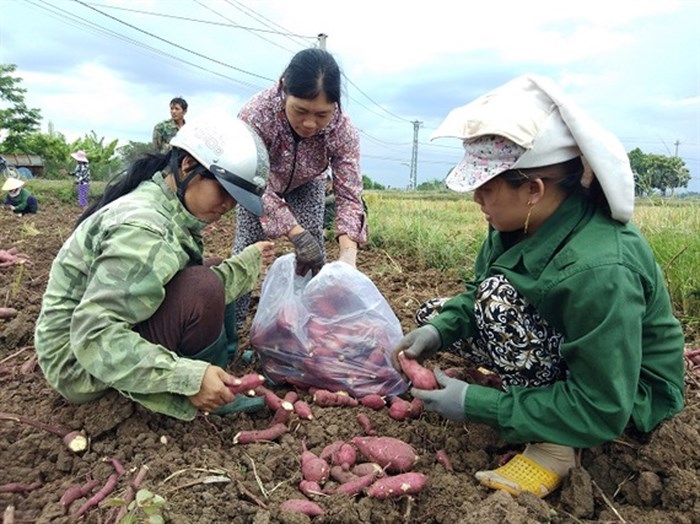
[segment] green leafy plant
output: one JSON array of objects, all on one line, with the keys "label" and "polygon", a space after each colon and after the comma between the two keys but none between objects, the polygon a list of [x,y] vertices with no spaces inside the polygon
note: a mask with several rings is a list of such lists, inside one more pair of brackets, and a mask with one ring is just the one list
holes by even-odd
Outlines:
[{"label": "green leafy plant", "polygon": [[140,489],[136,494],[134,500],[128,503],[123,499],[117,498],[109,500],[110,505],[121,506],[127,505],[127,513],[119,522],[119,524],[164,524],[167,502],[163,497],[152,492],[146,489]]}]

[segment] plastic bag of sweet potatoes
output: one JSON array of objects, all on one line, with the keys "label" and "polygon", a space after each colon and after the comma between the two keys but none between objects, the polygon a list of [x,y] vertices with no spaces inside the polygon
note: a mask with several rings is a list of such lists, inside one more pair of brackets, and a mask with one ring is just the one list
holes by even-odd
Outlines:
[{"label": "plastic bag of sweet potatoes", "polygon": [[386,300],[370,279],[360,271],[343,262],[332,262],[325,265],[315,277],[295,275],[295,254],[288,254],[278,258],[270,268],[262,286],[259,304],[251,327],[250,344],[259,353],[263,373],[275,383],[289,383],[302,388],[314,387],[334,391],[344,391],[357,398],[370,394],[393,396],[406,392],[409,383],[392,366],[389,355],[402,336],[400,322]]}]

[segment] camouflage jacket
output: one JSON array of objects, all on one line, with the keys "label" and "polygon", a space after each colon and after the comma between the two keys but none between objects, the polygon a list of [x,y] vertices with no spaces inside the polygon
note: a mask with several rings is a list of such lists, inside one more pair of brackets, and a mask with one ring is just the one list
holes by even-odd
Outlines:
[{"label": "camouflage jacket", "polygon": [[[163,347],[147,341],[131,328],[152,316],[164,299],[164,287],[182,268],[202,263],[203,244],[200,230],[207,225],[185,210],[160,173],[156,173],[152,179],[141,184],[133,191],[109,204],[81,223],[63,245],[53,263],[35,333],[35,346],[40,366],[48,382],[71,402],[81,403],[94,400],[111,388],[155,411],[188,421],[195,416],[196,410],[187,397],[199,392],[207,362],[181,357]],[[212,268],[225,284],[227,304],[252,289],[259,278],[262,260],[259,249],[252,247]]]},{"label": "camouflage jacket", "polygon": [[170,149],[170,141],[177,133],[179,129],[178,127],[172,119],[168,119],[161,122],[154,126],[152,137],[153,145],[156,152],[167,153]]}]

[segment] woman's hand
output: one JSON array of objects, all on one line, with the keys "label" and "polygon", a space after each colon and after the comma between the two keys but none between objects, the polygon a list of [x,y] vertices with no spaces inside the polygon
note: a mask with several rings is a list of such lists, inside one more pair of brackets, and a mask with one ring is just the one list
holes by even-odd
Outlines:
[{"label": "woman's hand", "polygon": [[189,397],[190,402],[198,409],[205,412],[210,412],[234,400],[234,395],[227,386],[234,385],[234,377],[218,366],[210,365],[206,368],[199,392],[194,395]]},{"label": "woman's hand", "polygon": [[275,257],[275,253],[274,249],[275,245],[273,241],[261,241],[254,244],[254,245],[261,253],[263,260],[263,262],[268,263],[272,261]]}]

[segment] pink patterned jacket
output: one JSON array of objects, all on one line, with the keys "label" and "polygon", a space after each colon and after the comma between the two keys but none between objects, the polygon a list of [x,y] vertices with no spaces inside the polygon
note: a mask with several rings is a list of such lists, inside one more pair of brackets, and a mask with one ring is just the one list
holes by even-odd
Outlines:
[{"label": "pink patterned jacket", "polygon": [[330,167],[333,179],[333,188],[336,199],[336,236],[346,234],[361,246],[367,239],[367,227],[361,197],[363,185],[359,164],[360,152],[359,134],[347,116],[337,110],[329,125],[316,135],[296,141],[284,112],[284,93],[275,87],[260,92],[247,101],[240,111],[238,116],[256,129],[266,145],[270,156],[270,174],[266,190],[263,196],[265,215],[260,222],[268,238],[278,238],[284,235],[298,223],[284,200],[284,195],[314,179],[325,177]]}]

